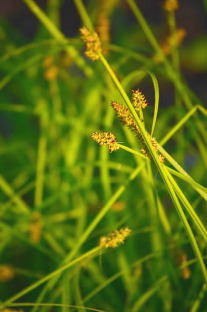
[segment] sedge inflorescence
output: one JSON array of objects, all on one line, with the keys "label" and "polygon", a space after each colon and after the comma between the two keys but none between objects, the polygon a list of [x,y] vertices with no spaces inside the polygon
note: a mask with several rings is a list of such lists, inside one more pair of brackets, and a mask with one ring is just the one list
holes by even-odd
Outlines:
[{"label": "sedge inflorescence", "polygon": [[145,98],[145,97],[139,89],[135,89],[137,90],[132,90],[132,102],[134,107],[136,111],[139,111],[141,107],[142,108],[145,109],[147,107],[148,103]]},{"label": "sedge inflorescence", "polygon": [[[177,47],[181,45],[183,41],[187,34],[186,30],[182,28],[177,28],[175,32],[174,37],[170,36],[169,36],[161,43],[161,47],[160,45],[162,51],[165,56],[169,56],[172,52],[175,47],[177,46]],[[161,63],[162,61],[159,55],[157,54],[156,53],[153,57],[153,60],[157,63]]]},{"label": "sedge inflorescence", "polygon": [[[121,121],[123,125],[127,126],[131,131],[133,131],[138,138],[141,143],[142,147],[141,151],[145,156],[150,157],[150,154],[148,153],[148,149],[145,143],[145,141],[142,134],[141,134],[140,130],[135,121],[129,109],[127,108],[115,101],[112,101],[112,106],[114,109],[117,115]],[[141,107],[142,108],[146,108],[148,104],[144,96],[139,89],[132,91],[132,102],[134,107],[136,111],[139,111]],[[158,151],[158,143],[157,143],[155,138],[154,138],[149,134],[147,134],[150,141],[152,145],[156,152]],[[164,156],[162,155],[158,155],[159,159],[162,164],[164,161]]]},{"label": "sedge inflorescence", "polygon": [[127,237],[128,237],[131,232],[131,231],[127,226],[126,228],[122,228],[119,230],[114,231],[109,234],[109,235],[101,237],[99,242],[99,246],[107,248],[115,248],[119,246],[121,244],[123,244],[126,238]]},{"label": "sedge inflorescence", "polygon": [[0,265],[0,282],[5,282],[9,281],[14,278],[14,270],[8,265]]},{"label": "sedge inflorescence", "polygon": [[112,101],[111,104],[117,115],[121,121],[122,124],[127,126],[130,130],[137,132],[139,132],[138,126],[136,124],[128,108],[127,108],[115,101]]},{"label": "sedge inflorescence", "polygon": [[93,61],[98,60],[99,58],[99,53],[103,52],[102,51],[102,48],[100,39],[97,33],[95,32],[91,32],[85,27],[84,27],[80,29],[80,31],[82,40],[86,43],[86,48],[85,55],[90,59]]},{"label": "sedge inflorescence", "polygon": [[176,0],[165,0],[164,5],[164,9],[169,12],[171,12],[177,10],[179,6],[178,3],[178,1]]},{"label": "sedge inflorescence", "polygon": [[114,134],[115,133],[109,132],[103,131],[105,132],[99,133],[100,132],[95,132],[92,134],[92,138],[100,145],[103,145],[108,146],[109,151],[112,152],[113,152],[119,149],[119,147],[117,143],[117,140]]}]

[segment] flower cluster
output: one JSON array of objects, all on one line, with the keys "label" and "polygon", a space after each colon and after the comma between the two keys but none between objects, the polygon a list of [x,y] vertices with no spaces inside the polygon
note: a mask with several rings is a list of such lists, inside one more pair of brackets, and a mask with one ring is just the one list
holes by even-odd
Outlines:
[{"label": "flower cluster", "polygon": [[29,228],[30,236],[31,241],[35,243],[39,243],[40,240],[42,235],[43,226],[43,222],[41,216],[42,215],[38,212],[34,212],[32,216],[31,215],[31,220]]},{"label": "flower cluster", "polygon": [[191,275],[191,271],[188,265],[187,266],[188,258],[188,257],[186,253],[183,253],[182,252],[180,261],[181,265],[181,275],[183,278],[184,279],[189,279]]},{"label": "flower cluster", "polygon": [[164,164],[165,159],[164,155],[160,154],[159,155],[158,157],[161,163]]},{"label": "flower cluster", "polygon": [[[98,17],[98,23],[96,29],[100,39],[103,44],[105,43],[109,43],[110,41],[110,22],[106,15],[104,11],[101,11]],[[108,54],[108,50],[107,48],[103,48],[103,52],[104,54]]]},{"label": "flower cluster", "polygon": [[136,111],[139,111],[140,107],[141,108],[145,109],[147,107],[148,103],[145,98],[145,97],[139,89],[135,90],[132,90],[132,99],[133,105]]},{"label": "flower cluster", "polygon": [[[161,49],[163,53],[163,54],[167,56],[171,54],[173,50],[176,46],[180,46],[182,43],[186,35],[187,34],[185,29],[181,28],[177,28],[175,34],[175,38],[171,36],[168,36],[161,44]],[[157,54],[155,54],[153,58],[156,63],[160,63],[161,61],[160,56]]]},{"label": "flower cluster", "polygon": [[126,238],[131,232],[131,231],[127,226],[126,228],[122,228],[119,230],[114,231],[109,234],[109,235],[101,237],[99,242],[99,246],[107,248],[115,248],[119,246],[119,245],[124,243],[124,241]]},{"label": "flower cluster", "polygon": [[58,75],[59,70],[57,66],[54,63],[54,58],[50,55],[49,55],[45,57],[43,61],[44,72],[44,76],[45,80],[49,81],[53,81],[56,80],[56,79]]},{"label": "flower cluster", "polygon": [[119,147],[117,143],[117,140],[113,132],[107,132],[105,131],[101,133],[95,132],[92,135],[92,137],[99,145],[103,145],[108,146],[110,152],[113,152],[119,149]]},{"label": "flower cluster", "polygon": [[103,52],[102,51],[101,42],[99,37],[97,33],[95,32],[91,32],[85,27],[84,27],[80,29],[80,31],[82,40],[86,43],[86,48],[85,55],[90,59],[93,61],[98,60],[99,58],[99,53]]},{"label": "flower cluster", "polygon": [[10,280],[14,278],[14,270],[8,265],[0,265],[0,282],[5,282]]},{"label": "flower cluster", "polygon": [[[132,130],[139,139],[143,147],[142,151],[146,150],[146,148],[144,140],[142,135],[135,121],[128,108],[127,108],[120,104],[116,102],[112,101],[112,106],[116,112],[117,115],[120,119],[123,125],[125,125],[131,130]],[[145,154],[146,157],[147,155],[147,153],[143,153]]]},{"label": "flower cluster", "polygon": [[117,115],[120,119],[123,125],[125,125],[131,130],[137,132],[139,132],[138,126],[136,124],[129,110],[125,107],[117,102],[113,101],[112,100],[111,104],[115,111]]},{"label": "flower cluster", "polygon": [[178,1],[176,0],[165,0],[164,5],[164,9],[169,12],[171,12],[177,10],[179,6],[178,3]]},{"label": "flower cluster", "polygon": [[[146,157],[150,157],[150,154],[148,153],[148,149],[146,145],[142,135],[134,119],[129,110],[129,109],[118,103],[114,101],[111,102],[112,106],[116,112],[117,115],[120,119],[123,125],[125,125],[131,130],[132,130],[139,139],[141,143],[143,148],[142,147],[141,151]],[[149,133],[148,135],[149,139],[154,148],[157,153],[158,150],[158,144],[155,139]],[[143,103],[145,103],[145,98],[140,92],[139,96],[142,101],[143,99]],[[162,163],[164,162],[164,157],[163,155],[159,155],[159,158]],[[137,95],[140,91],[137,90]]]}]

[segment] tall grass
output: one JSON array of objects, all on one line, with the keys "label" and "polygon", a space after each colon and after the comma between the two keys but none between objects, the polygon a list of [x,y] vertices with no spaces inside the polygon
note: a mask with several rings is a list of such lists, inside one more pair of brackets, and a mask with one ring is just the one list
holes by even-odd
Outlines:
[{"label": "tall grass", "polygon": [[[128,7],[124,9],[118,1],[88,2],[88,9],[81,0],[74,0],[74,6],[81,19],[82,34],[87,31],[86,46],[91,48],[91,40],[96,30],[101,40],[102,49],[97,43],[87,54],[95,61],[89,60],[84,54],[84,45],[78,30],[76,38],[68,38],[61,32],[61,2],[57,0],[48,0],[45,12],[32,0],[22,0],[39,21],[38,30],[32,42],[25,42],[11,25],[2,20],[0,32],[3,47],[0,58],[1,82],[0,106],[2,126],[1,143],[1,174],[0,179],[1,193],[0,250],[1,254],[0,275],[1,309],[21,309],[34,312],[55,310],[70,311],[204,311],[206,306],[206,251],[207,233],[205,220],[207,195],[206,180],[207,153],[206,148],[206,108],[186,83],[181,70],[182,62],[177,34],[176,12],[173,8],[165,11],[171,45],[169,53],[161,46],[151,27],[134,0],[127,0]],[[131,96],[131,89],[142,89],[149,104],[147,108],[137,111]],[[162,95],[166,86],[173,88],[174,93],[169,95],[172,106],[161,107]],[[112,107],[115,101],[131,121],[130,125],[117,117]],[[98,146],[91,138],[93,132],[100,136],[98,142],[117,150],[110,154],[106,146]],[[138,21],[138,26],[127,25],[128,13]],[[125,241],[122,233],[128,228],[132,231]],[[121,23],[117,22],[119,14],[123,14]],[[110,22],[112,22],[112,32],[108,34]]]}]

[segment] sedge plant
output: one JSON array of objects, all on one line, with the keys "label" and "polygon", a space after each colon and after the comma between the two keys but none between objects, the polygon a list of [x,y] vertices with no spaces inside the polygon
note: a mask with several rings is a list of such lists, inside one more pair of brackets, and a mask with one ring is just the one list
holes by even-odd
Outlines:
[{"label": "sedge plant", "polygon": [[[19,46],[17,40],[9,36],[9,26],[2,21],[0,34],[4,45],[0,60],[0,69],[3,76],[0,82],[1,96],[0,110],[5,118],[5,124],[9,130],[1,135],[1,155],[2,161],[0,181],[1,192],[0,250],[2,257],[0,268],[1,296],[0,301],[1,311],[48,311],[55,309],[65,312],[72,311],[167,311],[184,310],[193,312],[205,310],[207,284],[206,253],[207,232],[205,222],[207,194],[205,185],[207,160],[206,143],[206,109],[184,80],[181,71],[180,47],[187,31],[176,26],[176,12],[179,8],[178,0],[167,0],[162,3],[170,33],[163,44],[159,43],[150,26],[134,0],[127,0],[128,7],[139,24],[139,30],[131,30],[134,36],[138,34],[141,41],[149,43],[148,54],[133,49],[127,33],[128,46],[111,42],[111,28],[117,12],[122,10],[119,1],[100,1],[95,4],[89,1],[87,9],[82,0],[72,1],[83,23],[76,38],[68,38],[61,32],[61,2],[57,0],[48,0],[45,11],[33,0],[21,0],[40,23],[34,42]],[[164,90],[159,80],[165,80],[174,87],[173,107],[162,108],[159,104]],[[192,150],[196,161],[195,166],[184,166]],[[149,93],[142,91],[145,81],[149,81]],[[120,24],[120,39],[126,40],[124,32]],[[190,134],[185,135],[186,128]]]}]

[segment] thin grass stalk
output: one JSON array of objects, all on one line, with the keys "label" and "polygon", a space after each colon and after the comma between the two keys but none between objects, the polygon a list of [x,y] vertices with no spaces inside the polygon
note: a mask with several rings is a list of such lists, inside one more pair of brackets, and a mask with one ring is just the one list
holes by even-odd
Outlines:
[{"label": "thin grass stalk", "polygon": [[[46,135],[48,127],[47,104],[42,107],[43,110],[40,119],[40,135],[38,145],[37,163],[36,172],[35,191],[35,195],[34,202],[35,206],[40,206],[42,202],[43,195],[44,181],[44,176],[46,163],[47,149],[47,135]],[[42,103],[45,104],[47,103]]]},{"label": "thin grass stalk", "polygon": [[[55,25],[46,15],[40,8],[33,0],[23,0],[30,10],[42,23],[52,35],[55,39],[56,39],[61,43],[65,44],[64,43],[68,42],[68,40]],[[78,66],[82,69],[87,77],[91,77],[93,73],[90,67],[86,64],[85,60],[81,57],[79,55],[75,49],[75,48],[71,46],[67,46],[65,49],[68,53],[74,60]]]},{"label": "thin grass stalk", "polygon": [[28,206],[21,197],[17,194],[15,192],[8,182],[0,175],[0,186],[2,190],[7,196],[11,197],[12,201],[16,203],[18,207],[19,211],[20,211],[24,214],[28,214],[30,209],[29,208]]},{"label": "thin grass stalk", "polygon": [[[166,166],[165,165],[165,169],[166,169],[168,173],[168,177],[170,177],[171,182],[177,194],[183,203],[196,226],[198,230],[202,235],[205,241],[207,242],[207,232],[203,224],[196,213],[193,208],[190,204],[177,184],[170,174],[170,172],[175,175],[186,181],[187,179],[191,184],[191,180],[178,173],[170,168]],[[140,156],[140,153],[133,150],[129,148],[123,148],[123,145],[119,144],[120,148],[122,148],[131,153],[135,155]],[[199,188],[201,192],[205,191],[206,194],[206,189],[203,187],[199,185],[195,182],[196,185],[193,186],[197,189]]]},{"label": "thin grass stalk", "polygon": [[84,309],[89,311],[100,312],[105,312],[105,311],[98,309],[87,307],[80,306],[74,305],[65,304],[51,303],[39,303],[33,302],[35,303],[30,302],[28,303],[21,303],[9,304],[8,307],[30,307],[34,306],[39,307],[65,307],[79,309]]},{"label": "thin grass stalk", "polygon": [[159,144],[162,146],[180,129],[190,118],[197,110],[200,110],[203,114],[207,116],[207,110],[201,106],[200,105],[196,105],[173,127],[164,137],[160,142]]},{"label": "thin grass stalk", "polygon": [[[129,183],[134,180],[141,171],[144,165],[144,163],[143,163],[135,169],[130,175],[128,179],[125,183],[125,184],[121,185],[118,189],[105,205],[99,213],[95,218],[90,224],[83,234],[81,236],[79,240],[72,250],[66,257],[64,261],[64,263],[71,261],[71,259],[75,256],[82,245],[84,243],[91,233],[102,219],[111,207],[121,195],[125,190]],[[44,297],[47,291],[53,287],[54,287],[59,277],[55,277],[54,279],[50,280],[48,284],[45,286],[37,299],[38,302],[42,300]]]},{"label": "thin grass stalk", "polygon": [[181,190],[178,185],[169,172],[167,173],[169,180],[170,180],[175,191],[180,200],[183,204],[183,205],[186,209],[192,220],[195,224],[197,229],[201,234],[205,241],[206,243],[207,241],[207,232],[203,224],[192,207],[182,191]]},{"label": "thin grass stalk", "polygon": [[94,31],[94,28],[90,18],[87,13],[83,4],[81,0],[73,0],[74,4],[76,5],[77,11],[78,11],[83,23],[91,32]]},{"label": "thin grass stalk", "polygon": [[205,284],[204,283],[199,294],[190,311],[191,312],[197,312],[199,309],[201,303],[204,298],[205,294],[206,296],[207,289],[207,285]]},{"label": "thin grass stalk", "polygon": [[25,295],[34,289],[38,287],[49,280],[50,280],[54,277],[61,274],[62,272],[66,270],[70,267],[76,264],[85,258],[97,255],[101,247],[100,248],[99,246],[92,249],[86,253],[82,255],[76,259],[70,262],[54,271],[44,277],[18,293],[7,300],[3,303],[1,303],[0,308],[1,309],[5,308],[7,305],[12,303],[18,299]]},{"label": "thin grass stalk", "polygon": [[[150,43],[160,58],[162,60],[169,75],[180,92],[184,102],[187,108],[190,109],[194,106],[193,105],[188,95],[185,91],[185,87],[184,87],[182,82],[179,78],[177,74],[174,72],[171,66],[162,51],[156,39],[148,25],[144,17],[138,7],[134,1],[135,0],[127,0],[127,1],[131,8],[136,18],[140,24],[144,32]],[[207,142],[206,133],[205,134],[205,129],[196,117],[196,123],[202,136],[202,139],[206,142]]]}]

